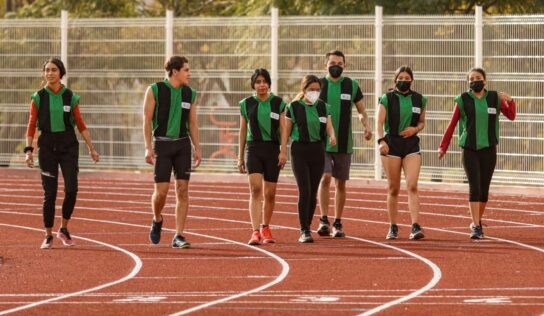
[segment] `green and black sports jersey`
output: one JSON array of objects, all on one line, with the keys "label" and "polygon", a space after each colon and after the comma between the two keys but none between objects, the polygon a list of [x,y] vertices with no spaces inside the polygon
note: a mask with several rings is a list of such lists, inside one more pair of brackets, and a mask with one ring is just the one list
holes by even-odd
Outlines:
[{"label": "green and black sports jersey", "polygon": [[151,84],[152,89],[155,101],[155,110],[153,118],[153,136],[158,137],[182,138],[188,136],[188,120],[191,107],[196,98],[196,91],[188,86],[183,85],[178,88],[174,88],[166,78],[164,81]]},{"label": "green and black sports jersey", "polygon": [[353,153],[352,120],[352,112],[353,104],[358,102],[363,99],[363,95],[359,86],[358,82],[347,77],[341,77],[335,82],[331,80],[329,76],[321,79],[321,88],[320,99],[330,106],[331,118],[332,124],[334,128],[337,142],[337,146],[331,146],[327,139],[326,152],[349,153]]},{"label": "green and black sports jersey", "polygon": [[455,101],[458,105],[460,112],[459,145],[463,148],[477,150],[498,144],[499,136],[499,118],[501,101],[496,91],[487,91],[481,98],[476,97],[471,91],[466,92],[456,97]]},{"label": "green and black sports jersey", "polygon": [[384,126],[384,129],[387,134],[398,136],[400,132],[409,126],[416,127],[419,121],[419,117],[426,106],[427,98],[416,92],[411,90],[408,94],[403,94],[396,91],[391,91],[383,95],[380,99],[380,104],[383,104],[386,109],[386,118]]},{"label": "green and black sports jersey", "polygon": [[326,130],[327,118],[330,114],[329,106],[321,100],[317,100],[313,105],[308,105],[302,100],[297,100],[289,104],[286,117],[292,121],[293,125],[291,136],[292,140],[296,142],[312,142],[325,141],[326,137]]},{"label": "green and black sports jersey", "polygon": [[54,93],[47,87],[44,88],[33,94],[31,97],[35,105],[38,112],[37,126],[40,131],[45,132],[61,132],[74,129],[75,124],[75,120],[73,116],[73,109],[79,102],[80,96],[64,86],[59,93]]},{"label": "green and black sports jersey", "polygon": [[270,141],[279,143],[280,139],[280,116],[285,110],[286,104],[280,97],[270,94],[267,100],[263,101],[256,96],[251,96],[246,98],[239,102],[241,115],[244,117],[247,123],[247,132],[246,139],[248,142],[253,141]]}]

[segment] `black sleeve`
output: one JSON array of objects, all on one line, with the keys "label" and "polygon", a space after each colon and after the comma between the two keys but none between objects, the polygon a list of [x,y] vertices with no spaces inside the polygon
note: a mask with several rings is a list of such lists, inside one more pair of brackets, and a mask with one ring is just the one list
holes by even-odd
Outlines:
[{"label": "black sleeve", "polygon": [[356,103],[363,99],[364,97],[360,87],[358,85],[355,93],[354,103]]}]

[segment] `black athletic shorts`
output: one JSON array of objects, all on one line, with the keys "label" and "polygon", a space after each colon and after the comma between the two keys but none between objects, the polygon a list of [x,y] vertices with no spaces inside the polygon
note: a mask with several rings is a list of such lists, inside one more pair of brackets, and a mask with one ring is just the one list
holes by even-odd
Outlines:
[{"label": "black athletic shorts", "polygon": [[176,180],[189,180],[191,171],[191,153],[192,149],[189,137],[179,139],[173,140],[154,140],[154,149],[156,157],[154,172],[155,183],[170,182],[170,177],[173,169]]},{"label": "black athletic shorts", "polygon": [[398,157],[403,159],[408,156],[416,154],[420,154],[420,138],[416,135],[406,138],[401,137],[403,136],[395,136],[387,134],[385,140],[387,143],[389,148],[388,157]]},{"label": "black athletic shorts", "polygon": [[264,181],[277,183],[279,177],[280,169],[278,165],[279,161],[278,157],[280,152],[280,147],[276,142],[258,141],[252,141],[247,143],[247,150],[246,169],[248,174],[257,173],[263,174]]}]

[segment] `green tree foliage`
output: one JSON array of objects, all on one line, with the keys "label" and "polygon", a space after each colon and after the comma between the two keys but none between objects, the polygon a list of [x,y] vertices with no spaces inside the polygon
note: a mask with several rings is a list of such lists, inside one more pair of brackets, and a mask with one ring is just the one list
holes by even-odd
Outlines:
[{"label": "green tree foliage", "polygon": [[53,17],[60,17],[60,10],[67,10],[73,18],[77,17],[84,18],[95,17],[93,18],[110,17],[134,17],[143,15],[138,6],[141,2],[138,0],[53,0],[37,0],[20,8],[14,13],[7,13],[6,17],[40,18]]}]

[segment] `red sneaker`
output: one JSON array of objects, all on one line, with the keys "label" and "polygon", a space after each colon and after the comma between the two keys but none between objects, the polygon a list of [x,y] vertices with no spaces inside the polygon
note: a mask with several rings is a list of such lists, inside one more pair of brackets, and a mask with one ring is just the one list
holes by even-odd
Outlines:
[{"label": "red sneaker", "polygon": [[248,243],[250,245],[260,245],[261,243],[261,235],[259,231],[257,230],[253,232],[251,237]]},{"label": "red sneaker", "polygon": [[275,243],[275,241],[273,237],[272,236],[271,231],[269,226],[265,226],[261,228],[262,241],[264,244],[269,243]]}]

